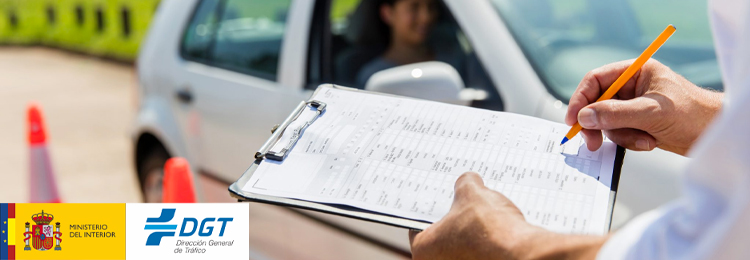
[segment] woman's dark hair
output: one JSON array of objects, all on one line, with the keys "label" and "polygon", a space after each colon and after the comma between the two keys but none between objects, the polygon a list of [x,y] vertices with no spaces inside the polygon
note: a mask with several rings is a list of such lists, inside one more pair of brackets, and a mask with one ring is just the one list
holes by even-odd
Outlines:
[{"label": "woman's dark hair", "polygon": [[384,5],[388,5],[393,6],[398,0],[363,0],[353,15],[360,17],[361,24],[352,24],[350,28],[356,35],[352,37],[355,44],[362,46],[375,46],[385,48],[390,44],[391,38],[391,28],[381,19],[380,8]]}]

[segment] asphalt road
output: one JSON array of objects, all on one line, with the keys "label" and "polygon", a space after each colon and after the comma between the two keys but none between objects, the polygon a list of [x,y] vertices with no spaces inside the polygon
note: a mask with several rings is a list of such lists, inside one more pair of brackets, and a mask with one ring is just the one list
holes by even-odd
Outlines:
[{"label": "asphalt road", "polygon": [[47,139],[53,168],[56,175],[59,192],[64,202],[141,202],[141,197],[131,157],[132,149],[128,133],[135,111],[135,77],[132,66],[50,49],[35,47],[13,47],[1,46],[0,54],[0,202],[28,202],[29,187],[34,184],[29,179],[29,152],[26,129],[26,106],[33,100],[41,105],[47,126]]}]

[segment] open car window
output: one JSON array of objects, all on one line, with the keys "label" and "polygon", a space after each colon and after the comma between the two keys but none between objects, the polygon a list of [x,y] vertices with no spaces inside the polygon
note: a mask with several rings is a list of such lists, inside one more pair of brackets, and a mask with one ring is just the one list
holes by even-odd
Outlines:
[{"label": "open car window", "polygon": [[[379,19],[378,0],[321,0],[316,2],[315,14],[311,33],[308,68],[308,88],[313,88],[321,83],[333,83],[351,87],[364,88],[357,81],[357,75],[367,63],[379,57],[388,47],[386,42],[373,36],[371,22],[375,19]],[[486,100],[472,102],[472,106],[496,110],[502,110],[502,102],[497,90],[481,63],[470,41],[453,17],[450,10],[439,0],[438,19],[431,32],[427,43],[435,53],[448,58],[444,59],[458,71],[466,87],[484,90],[488,95]]]}]

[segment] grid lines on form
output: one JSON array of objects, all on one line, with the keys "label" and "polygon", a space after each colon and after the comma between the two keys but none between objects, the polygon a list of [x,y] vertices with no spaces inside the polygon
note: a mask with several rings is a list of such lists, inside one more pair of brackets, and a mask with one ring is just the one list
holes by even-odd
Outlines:
[{"label": "grid lines on form", "polygon": [[[579,140],[571,140],[571,145],[561,147],[556,143],[562,127],[555,124],[543,124],[526,117],[429,102],[380,97],[376,95],[350,95],[340,91],[341,98],[323,101],[329,104],[327,112],[306,131],[289,157],[293,160],[303,152],[311,160],[318,158],[320,165],[306,180],[301,191],[287,190],[280,181],[275,190],[295,192],[297,199],[313,196],[315,200],[352,206],[420,220],[437,221],[449,211],[454,196],[453,187],[458,176],[467,171],[478,172],[487,187],[503,194],[516,204],[529,222],[556,231],[571,233],[585,233],[592,222],[594,208],[600,207],[597,186],[598,171],[601,166],[601,154],[581,152],[577,155],[570,153]],[[274,189],[270,183],[259,182],[263,192]],[[295,170],[286,168],[288,176],[295,176]]]}]

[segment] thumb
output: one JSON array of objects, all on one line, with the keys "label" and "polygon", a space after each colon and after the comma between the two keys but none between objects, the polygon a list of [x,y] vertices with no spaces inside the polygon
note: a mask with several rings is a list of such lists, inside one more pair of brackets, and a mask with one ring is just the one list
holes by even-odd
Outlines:
[{"label": "thumb", "polygon": [[659,104],[656,100],[642,97],[626,100],[606,100],[588,105],[579,111],[578,116],[578,121],[584,129],[607,130],[625,128],[630,128],[642,130],[648,132],[657,120],[661,120],[657,113],[659,110]]},{"label": "thumb", "polygon": [[460,176],[457,180],[455,184],[454,190],[455,194],[454,198],[454,202],[460,203],[463,201],[468,201],[472,200],[472,196],[474,196],[484,187],[484,183],[478,173],[472,172],[466,172]]}]

